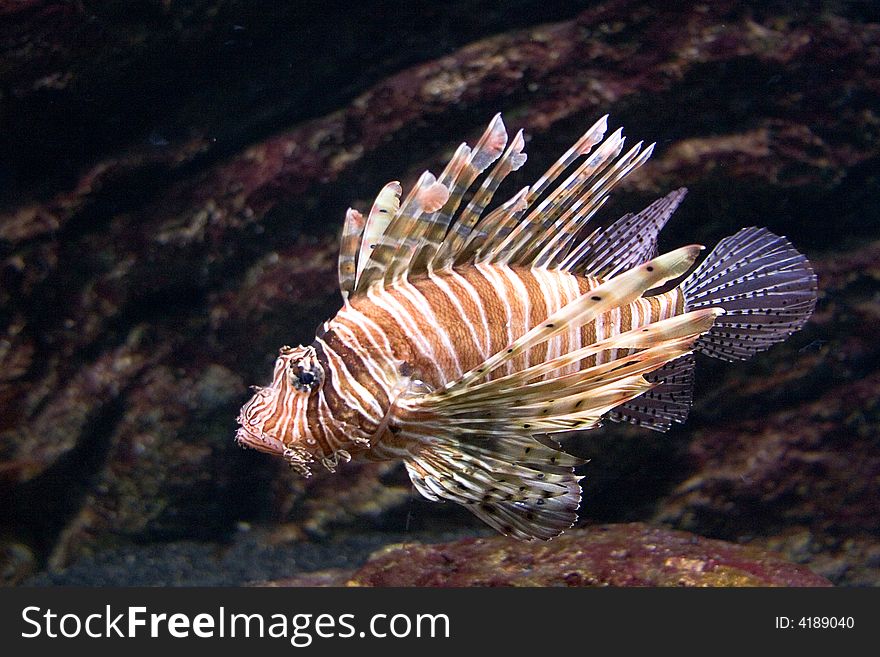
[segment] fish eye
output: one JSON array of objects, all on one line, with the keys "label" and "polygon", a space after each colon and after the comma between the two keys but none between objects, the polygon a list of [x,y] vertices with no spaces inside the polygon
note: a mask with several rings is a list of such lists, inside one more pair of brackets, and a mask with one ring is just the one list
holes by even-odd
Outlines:
[{"label": "fish eye", "polygon": [[291,362],[290,366],[292,382],[296,389],[305,392],[310,392],[320,383],[321,377],[320,369],[315,365]]}]

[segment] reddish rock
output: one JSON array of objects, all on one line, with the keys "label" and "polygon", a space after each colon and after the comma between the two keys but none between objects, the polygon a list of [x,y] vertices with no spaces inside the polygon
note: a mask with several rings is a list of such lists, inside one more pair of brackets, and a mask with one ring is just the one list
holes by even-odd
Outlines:
[{"label": "reddish rock", "polygon": [[779,555],[770,551],[703,538],[684,532],[637,523],[618,525],[604,525],[570,531],[549,542],[521,543],[499,536],[488,538],[470,538],[439,545],[406,544],[389,546],[373,554],[365,565],[356,570],[309,573],[268,584],[272,586],[382,586],[458,587],[477,586],[772,586],[830,586],[829,582],[804,567],[787,562]]}]

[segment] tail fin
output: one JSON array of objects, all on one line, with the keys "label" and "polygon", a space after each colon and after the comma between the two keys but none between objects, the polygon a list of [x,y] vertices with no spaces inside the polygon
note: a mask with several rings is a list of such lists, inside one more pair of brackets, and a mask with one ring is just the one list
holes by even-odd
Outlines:
[{"label": "tail fin", "polygon": [[801,328],[814,310],[817,296],[817,279],[808,260],[793,247],[789,241],[762,228],[750,227],[722,240],[706,259],[681,285],[687,311],[713,306],[723,307],[726,313],[696,342],[698,351],[723,360],[745,360],[779,342]]}]

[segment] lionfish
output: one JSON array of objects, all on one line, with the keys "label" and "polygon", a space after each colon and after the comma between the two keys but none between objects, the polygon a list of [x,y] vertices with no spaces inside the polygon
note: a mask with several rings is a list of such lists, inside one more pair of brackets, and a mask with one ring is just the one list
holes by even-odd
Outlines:
[{"label": "lionfish", "polygon": [[691,272],[702,246],[690,245],[656,256],[658,234],[687,192],[681,188],[604,228],[584,229],[618,182],[645,163],[654,148],[639,143],[625,152],[621,129],[606,138],[607,116],[599,120],[536,181],[487,213],[499,184],[526,161],[523,132],[510,139],[499,113],[473,148],[461,143],[439,177],[425,171],[403,200],[400,182],[387,183],[366,215],[349,208],[342,232],[337,274],[344,305],[334,318],[322,324],[311,346],[281,347],[270,386],[259,388],[239,412],[238,444],[280,456],[305,477],[316,462],[333,472],[343,462],[401,459],[415,488],[427,499],[458,502],[499,532],[522,540],[551,539],[576,523],[582,493],[575,468],[586,462],[562,450],[558,437],[598,426],[605,419],[665,431],[686,419],[691,403],[695,351],[724,360],[743,360],[781,341],[803,325],[816,305],[817,281],[809,263],[786,239],[761,228],[745,228],[724,240]]}]

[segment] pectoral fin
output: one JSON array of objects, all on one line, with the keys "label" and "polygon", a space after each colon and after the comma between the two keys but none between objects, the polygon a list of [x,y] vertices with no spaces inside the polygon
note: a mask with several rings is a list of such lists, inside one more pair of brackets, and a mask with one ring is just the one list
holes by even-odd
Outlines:
[{"label": "pectoral fin", "polygon": [[[445,499],[460,503],[501,532],[523,540],[552,538],[574,523],[581,496],[574,467],[584,462],[566,453],[547,434],[590,428],[611,410],[650,391],[656,384],[644,377],[671,361],[690,352],[696,339],[711,327],[719,309],[705,309],[635,329],[504,377],[480,382],[454,383],[446,389],[398,398],[395,423],[400,427],[408,445],[404,460],[415,487],[431,500]],[[636,352],[608,363],[587,367],[575,373],[563,374],[567,367],[597,353],[614,349],[630,349]]]}]

